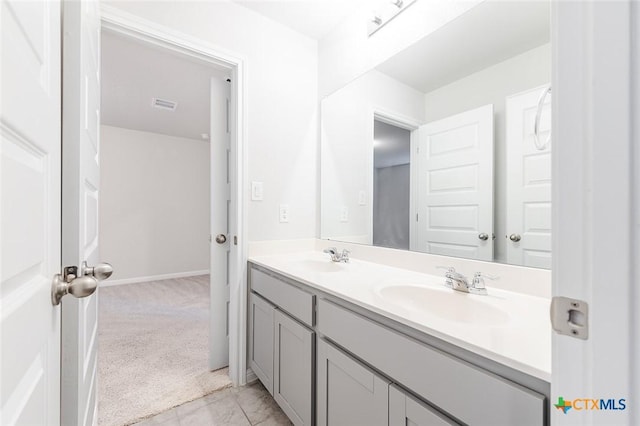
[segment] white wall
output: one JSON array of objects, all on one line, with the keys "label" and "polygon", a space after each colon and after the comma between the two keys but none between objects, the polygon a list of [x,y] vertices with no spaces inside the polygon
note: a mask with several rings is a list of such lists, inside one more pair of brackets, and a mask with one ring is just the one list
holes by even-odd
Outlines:
[{"label": "white wall", "polygon": [[386,25],[384,29],[369,37],[367,33],[367,22],[372,13],[371,5],[377,2],[372,2],[346,19],[320,41],[318,53],[319,59],[319,96],[324,97],[403,50],[462,14],[484,0],[453,1],[449,0],[418,0]]},{"label": "white wall", "polygon": [[501,262],[506,262],[507,241],[504,234],[515,232],[506,229],[507,204],[506,181],[507,171],[505,97],[550,83],[551,79],[551,48],[549,43],[526,52],[478,72],[431,92],[425,94],[425,122],[429,122],[491,103],[494,105],[494,230],[496,237],[494,251],[494,260]]},{"label": "white wall", "polygon": [[128,279],[205,270],[209,269],[210,197],[209,180],[210,173],[209,142],[182,138],[108,126],[101,126],[101,192],[99,209],[100,225],[99,231],[101,258],[113,265],[114,269],[112,280]]},{"label": "white wall", "polygon": [[[372,223],[373,165],[374,109],[384,110],[420,123],[424,116],[424,94],[377,71],[374,69],[322,101],[321,152],[322,173],[321,190],[321,237],[353,242],[372,243]],[[340,211],[345,206],[349,212],[349,222],[340,221]],[[360,205],[358,197],[361,190],[367,194],[366,205]]]},{"label": "white wall", "polygon": [[[316,236],[317,151],[318,135],[317,42],[235,3],[225,0],[210,2],[168,1],[138,2],[104,1],[104,3],[158,24],[200,39],[213,46],[246,59],[246,104],[248,169],[248,182],[244,190],[248,195],[250,181],[262,181],[264,185],[264,201],[249,203],[248,239],[252,241],[275,239],[308,238]],[[279,203],[290,205],[290,223],[279,223]]]}]

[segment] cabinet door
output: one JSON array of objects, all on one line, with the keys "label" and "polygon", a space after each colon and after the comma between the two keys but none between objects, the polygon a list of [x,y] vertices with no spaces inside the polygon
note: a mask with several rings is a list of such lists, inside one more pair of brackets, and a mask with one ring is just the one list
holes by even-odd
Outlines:
[{"label": "cabinet door", "polygon": [[317,394],[318,426],[341,426],[345,425],[382,426],[388,424],[388,394],[389,382],[374,373],[360,363],[323,340],[319,338],[317,359],[318,363],[317,374],[318,385]]},{"label": "cabinet door", "polygon": [[389,390],[389,426],[435,426],[456,425],[456,423],[433,409],[426,404],[414,398],[392,384]]},{"label": "cabinet door", "polygon": [[253,293],[250,294],[249,318],[249,366],[264,385],[267,390],[273,395],[274,350],[274,316],[275,308],[265,300]]},{"label": "cabinet door", "polygon": [[274,358],[274,398],[295,425],[311,425],[313,417],[313,378],[314,332],[310,330],[277,309],[274,318],[275,322],[274,343],[275,347]]}]

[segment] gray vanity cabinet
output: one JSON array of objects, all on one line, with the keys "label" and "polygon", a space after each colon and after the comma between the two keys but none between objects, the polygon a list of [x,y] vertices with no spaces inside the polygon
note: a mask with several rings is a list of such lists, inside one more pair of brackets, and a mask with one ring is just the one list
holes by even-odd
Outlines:
[{"label": "gray vanity cabinet", "polygon": [[274,319],[275,307],[259,296],[252,293],[249,299],[249,340],[248,350],[249,366],[260,380],[268,391],[273,395],[274,344]]},{"label": "gray vanity cabinet", "polygon": [[274,350],[274,398],[295,425],[311,425],[313,417],[313,379],[314,337],[315,333],[278,310],[275,311]]},{"label": "gray vanity cabinet", "polygon": [[322,339],[318,339],[317,362],[317,417],[319,426],[340,426],[347,425],[386,426],[388,422],[388,401],[389,381],[376,374],[357,361]]},{"label": "gray vanity cabinet", "polygon": [[430,407],[421,401],[409,395],[395,385],[391,385],[389,389],[389,426],[404,426],[408,425],[417,426],[445,426],[456,425],[459,424],[447,418]]},{"label": "gray vanity cabinet", "polygon": [[314,425],[315,332],[310,328],[313,327],[315,296],[253,267],[250,271],[251,289],[249,300],[248,361],[251,368],[290,419],[296,425]]}]

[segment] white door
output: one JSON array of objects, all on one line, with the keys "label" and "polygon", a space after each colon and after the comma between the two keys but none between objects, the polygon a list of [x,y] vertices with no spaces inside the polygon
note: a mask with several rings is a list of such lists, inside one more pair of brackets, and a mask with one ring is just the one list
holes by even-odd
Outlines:
[{"label": "white door", "polygon": [[210,349],[209,364],[210,369],[215,370],[229,365],[229,299],[230,295],[229,284],[231,235],[229,218],[231,206],[230,195],[230,177],[229,168],[231,159],[229,117],[230,83],[212,77],[211,82],[210,124],[210,136],[211,174],[210,178],[211,190],[211,239],[210,262],[210,330],[209,345]]},{"label": "white door", "polygon": [[493,109],[493,104],[485,106],[423,125],[419,128],[418,167],[415,175],[418,179],[417,186],[418,210],[416,218],[417,240],[418,246],[412,248],[428,253],[489,261],[493,260]]},{"label": "white door", "polygon": [[[100,22],[98,1],[68,1],[63,3],[64,28],[63,47],[63,150],[62,233],[62,265],[81,267],[84,262],[93,267],[100,262],[98,250],[98,235],[99,167],[99,94]],[[80,299],[66,295],[62,300],[62,390],[61,417],[63,425],[90,425],[97,421],[96,410],[98,292]],[[80,274],[86,273],[81,269]]]},{"label": "white door", "polygon": [[60,119],[61,110],[60,85],[60,4],[53,1],[24,2],[3,0],[0,5],[0,216],[0,425],[58,425],[60,393],[60,308],[51,303],[52,276],[60,272]]},{"label": "white door", "polygon": [[[507,238],[507,262],[511,264],[550,269],[551,265],[551,149],[549,144],[544,150],[538,150],[534,143],[534,123],[540,96],[546,91],[548,86],[544,86],[506,98],[507,189],[507,234],[498,237]],[[539,139],[543,143],[547,140],[551,126],[551,96],[547,96],[543,105],[539,129]]]}]

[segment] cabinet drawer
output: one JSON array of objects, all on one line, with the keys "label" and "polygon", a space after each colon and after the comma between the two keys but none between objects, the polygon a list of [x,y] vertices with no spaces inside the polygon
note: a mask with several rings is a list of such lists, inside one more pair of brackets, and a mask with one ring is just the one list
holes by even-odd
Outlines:
[{"label": "cabinet drawer", "polygon": [[318,307],[318,331],[378,369],[418,395],[464,423],[476,425],[544,425],[545,397],[530,390],[428,346],[325,300],[320,300]]},{"label": "cabinet drawer", "polygon": [[258,270],[251,268],[251,290],[257,293],[291,315],[309,326],[313,327],[313,309],[315,296]]}]

